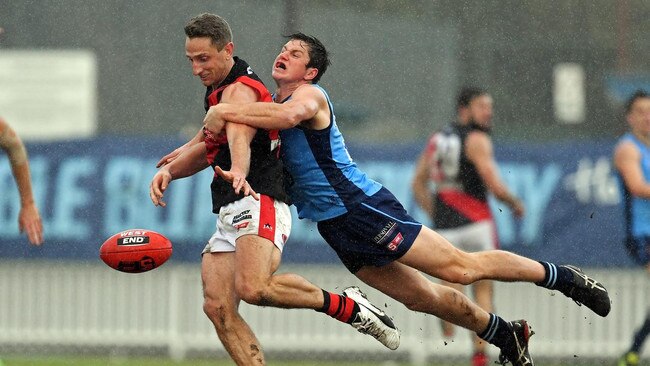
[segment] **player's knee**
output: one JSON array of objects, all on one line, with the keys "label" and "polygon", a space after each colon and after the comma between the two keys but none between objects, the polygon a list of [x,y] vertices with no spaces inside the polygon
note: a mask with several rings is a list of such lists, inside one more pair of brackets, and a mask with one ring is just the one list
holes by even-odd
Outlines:
[{"label": "player's knee", "polygon": [[211,299],[205,298],[203,305],[203,310],[206,315],[212,322],[218,330],[227,328],[233,319],[237,318],[237,311],[235,307],[217,299]]},{"label": "player's knee", "polygon": [[412,311],[419,312],[426,312],[428,306],[427,302],[422,300],[422,299],[411,298],[403,302],[404,306],[408,309]]},{"label": "player's knee", "polygon": [[267,290],[267,286],[262,283],[257,283],[246,281],[236,281],[235,288],[237,294],[240,299],[249,304],[263,306],[268,305],[267,296],[266,297]]},{"label": "player's knee", "polygon": [[472,269],[471,269],[458,266],[453,268],[446,271],[444,280],[453,283],[464,285],[469,285],[475,282],[479,279],[476,272]]},{"label": "player's knee", "polygon": [[448,266],[443,272],[441,279],[453,283],[464,285],[469,285],[481,279],[482,279],[480,270],[481,266],[476,253],[469,253],[458,251],[452,263],[454,264]]}]

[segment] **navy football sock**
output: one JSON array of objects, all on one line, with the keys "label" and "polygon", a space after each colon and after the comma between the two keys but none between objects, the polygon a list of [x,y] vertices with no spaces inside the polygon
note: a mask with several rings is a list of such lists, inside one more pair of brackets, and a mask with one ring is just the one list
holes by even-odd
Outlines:
[{"label": "navy football sock", "polygon": [[536,285],[550,289],[554,290],[565,291],[569,290],[573,283],[573,276],[572,272],[568,269],[564,267],[558,266],[552,263],[540,261],[538,262],[543,265],[545,269],[545,277],[543,281],[536,283]]},{"label": "navy football sock", "polygon": [[479,337],[487,342],[496,346],[502,348],[512,342],[513,334],[510,327],[508,323],[500,317],[494,314],[490,313],[490,319],[487,328],[482,332],[477,334]]}]

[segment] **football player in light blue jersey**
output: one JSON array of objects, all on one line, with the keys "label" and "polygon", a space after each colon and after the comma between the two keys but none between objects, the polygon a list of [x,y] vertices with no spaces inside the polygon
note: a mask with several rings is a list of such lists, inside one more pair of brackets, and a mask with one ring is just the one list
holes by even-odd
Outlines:
[{"label": "football player in light blue jersey", "polygon": [[[626,118],[631,130],[620,138],[614,153],[614,163],[621,187],[622,201],[624,205],[624,213],[626,234],[625,244],[631,256],[650,273],[650,95],[644,91],[636,91],[626,104]],[[639,364],[639,353],[650,331],[650,311],[642,326],[635,334],[630,348],[619,361],[619,366],[634,366]]]},{"label": "football player in light blue jersey", "polygon": [[525,320],[508,322],[483,310],[460,292],[430,281],[417,271],[454,283],[468,284],[484,279],[533,282],[544,287],[558,290],[602,316],[606,316],[610,309],[610,299],[604,287],[575,267],[534,261],[508,252],[495,250],[472,253],[461,252],[441,236],[412,218],[389,191],[360,171],[350,158],[338,128],[329,96],[317,83],[329,64],[327,50],[316,38],[297,33],[289,37],[273,64],[272,75],[278,87],[274,99],[276,103],[220,104],[209,109],[204,121],[206,128],[215,133],[221,130],[226,122],[243,123],[257,128],[280,129],[283,147],[282,157],[292,181],[289,193],[301,216],[316,221],[321,235],[335,251],[346,267],[360,279],[414,310],[434,315],[475,332],[483,339],[501,349],[500,362],[519,366],[534,365],[528,351],[528,341],[531,333]]}]

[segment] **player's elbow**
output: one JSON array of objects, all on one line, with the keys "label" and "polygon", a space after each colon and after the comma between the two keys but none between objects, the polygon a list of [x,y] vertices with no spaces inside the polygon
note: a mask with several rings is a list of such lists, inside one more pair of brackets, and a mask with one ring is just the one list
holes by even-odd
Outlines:
[{"label": "player's elbow", "polygon": [[650,196],[650,186],[648,185],[638,184],[640,185],[632,185],[628,186],[628,190],[630,194],[634,197],[642,198],[646,198]]},{"label": "player's elbow", "polygon": [[298,110],[294,108],[292,108],[285,116],[284,120],[283,121],[283,128],[290,128],[294,127],[303,121],[303,114]]}]

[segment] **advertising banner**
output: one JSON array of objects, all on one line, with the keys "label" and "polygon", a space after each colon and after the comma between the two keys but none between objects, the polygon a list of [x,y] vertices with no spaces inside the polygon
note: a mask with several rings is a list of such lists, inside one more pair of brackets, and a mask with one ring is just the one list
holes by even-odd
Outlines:
[{"label": "advertising banner", "polygon": [[[199,261],[202,248],[214,230],[216,216],[212,213],[209,185],[213,174],[210,168],[192,177],[172,182],[165,196],[167,208],[154,207],[149,198],[149,184],[156,171],[155,164],[160,157],[183,142],[168,138],[104,137],[87,140],[29,144],[30,162],[36,199],[43,218],[45,243],[42,247],[30,247],[24,235],[18,232],[17,217],[20,206],[17,191],[6,156],[0,158],[0,259],[35,258],[98,260],[98,249],[105,239],[122,230],[140,228],[158,231],[170,238],[174,245],[173,261]],[[526,216],[516,220],[506,208],[491,200],[501,248],[537,259],[586,266],[610,267],[633,264],[624,253],[622,211],[610,158],[614,141],[573,142],[540,145],[514,144],[496,144],[496,155],[504,181],[526,204]],[[378,146],[362,146],[351,144],[349,148],[358,165],[372,178],[382,183],[397,196],[411,214],[429,226],[429,218],[418,209],[412,197],[411,184],[415,163],[422,147],[412,145]],[[313,222],[298,220],[294,210],[293,229],[283,256],[285,262],[302,263],[338,263],[336,256],[319,235]]]}]

